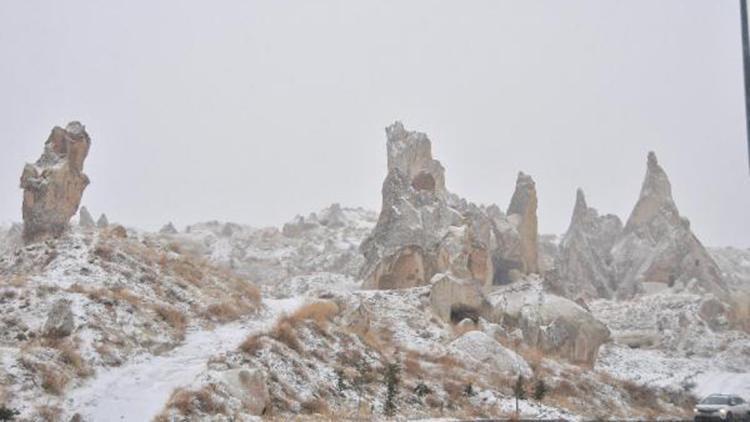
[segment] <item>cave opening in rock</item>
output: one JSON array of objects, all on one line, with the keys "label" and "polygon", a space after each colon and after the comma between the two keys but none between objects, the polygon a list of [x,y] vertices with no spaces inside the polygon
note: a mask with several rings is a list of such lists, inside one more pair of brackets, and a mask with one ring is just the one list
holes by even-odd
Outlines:
[{"label": "cave opening in rock", "polygon": [[432,192],[436,191],[435,190],[436,182],[433,176],[426,172],[422,171],[415,176],[412,181],[412,187],[417,190],[424,190]]}]

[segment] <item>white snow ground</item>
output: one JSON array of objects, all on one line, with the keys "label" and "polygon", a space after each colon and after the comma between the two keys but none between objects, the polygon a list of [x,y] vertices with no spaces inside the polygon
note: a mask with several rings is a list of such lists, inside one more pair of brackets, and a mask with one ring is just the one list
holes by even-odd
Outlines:
[{"label": "white snow ground", "polygon": [[191,383],[200,372],[204,370],[210,357],[235,349],[252,331],[261,330],[283,313],[290,313],[302,304],[303,297],[276,300],[272,299],[263,300],[267,308],[262,318],[231,323],[209,330],[201,330],[188,333],[182,345],[161,356],[149,356],[140,361],[136,360],[123,366],[100,372],[96,377],[82,387],[71,391],[65,405],[67,412],[71,415],[79,412],[86,420],[102,422],[140,422],[152,420],[163,408],[174,389]]}]

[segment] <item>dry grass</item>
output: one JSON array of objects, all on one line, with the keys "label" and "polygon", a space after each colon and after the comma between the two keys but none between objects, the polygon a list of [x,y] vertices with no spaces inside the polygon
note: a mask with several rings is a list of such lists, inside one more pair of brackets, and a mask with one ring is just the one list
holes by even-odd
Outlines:
[{"label": "dry grass", "polygon": [[302,345],[299,340],[294,326],[291,319],[287,317],[282,317],[277,322],[269,334],[270,337],[286,345],[293,350],[299,353],[303,351]]},{"label": "dry grass", "polygon": [[72,368],[76,375],[82,378],[88,377],[94,373],[87,363],[82,357],[73,343],[69,341],[57,341],[51,346],[59,351],[61,362],[67,366]]},{"label": "dry grass", "polygon": [[41,365],[37,368],[41,378],[41,386],[47,393],[59,396],[62,395],[69,380],[65,374],[52,367],[45,365]]},{"label": "dry grass", "polygon": [[657,411],[661,410],[661,406],[659,405],[657,391],[650,387],[632,382],[633,381],[623,381],[621,385],[630,398],[631,405],[646,410],[650,410]]},{"label": "dry grass", "polygon": [[254,334],[256,335],[251,335],[246,338],[241,344],[239,348],[243,352],[251,355],[255,355],[257,351],[263,347],[263,340],[262,342],[263,335]]},{"label": "dry grass", "polygon": [[186,315],[178,309],[167,305],[157,305],[153,308],[159,317],[160,317],[177,332],[178,337],[183,338],[187,327],[188,320]]},{"label": "dry grass", "polygon": [[328,301],[316,301],[306,304],[298,309],[288,317],[291,323],[295,325],[299,322],[305,320],[311,320],[321,327],[325,327],[330,320],[339,313],[339,307],[334,302]]},{"label": "dry grass", "polygon": [[35,408],[35,416],[34,420],[41,422],[57,422],[61,420],[60,415],[62,414],[62,410],[60,407],[51,405],[40,405]]},{"label": "dry grass", "polygon": [[106,261],[112,261],[114,254],[114,250],[110,244],[101,241],[96,244],[93,252],[96,256]]},{"label": "dry grass", "polygon": [[205,311],[202,313],[209,319],[223,323],[236,320],[241,314],[241,312],[235,304],[229,301],[218,303],[214,303],[206,307]]},{"label": "dry grass", "polygon": [[227,411],[225,404],[214,398],[215,392],[211,386],[205,386],[198,390],[180,389],[176,389],[172,394],[167,404],[167,409],[174,409],[184,416],[189,416],[194,415],[199,412],[206,413],[210,415],[226,415]]},{"label": "dry grass", "polygon": [[319,398],[315,398],[302,402],[301,405],[302,413],[312,415],[328,415],[330,412],[327,403],[323,400]]}]

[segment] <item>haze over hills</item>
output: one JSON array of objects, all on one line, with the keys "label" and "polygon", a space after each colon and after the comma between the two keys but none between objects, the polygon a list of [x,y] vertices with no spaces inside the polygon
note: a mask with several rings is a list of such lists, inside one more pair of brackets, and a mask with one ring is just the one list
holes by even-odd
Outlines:
[{"label": "haze over hills", "polygon": [[[18,420],[139,421],[245,420],[298,417],[314,419],[367,418],[532,418],[582,420],[597,418],[690,418],[696,398],[716,391],[750,396],[750,250],[704,247],[674,199],[668,175],[654,153],[647,154],[642,189],[626,222],[592,209],[582,190],[569,194],[576,199],[567,232],[556,237],[539,235],[538,201],[542,201],[534,176],[520,172],[507,205],[477,205],[448,190],[450,173],[433,155],[433,140],[397,121],[386,128],[386,170],[379,212],[335,205],[276,227],[257,228],[229,222],[209,221],[178,228],[168,221],[156,232],[143,231],[124,222],[112,222],[100,211],[83,208],[87,186],[97,175],[84,173],[86,161],[98,143],[80,122],[53,129],[38,160],[25,166],[21,178],[24,223],[2,228],[0,244],[0,409],[19,412]],[[515,405],[520,379],[527,394]]]}]

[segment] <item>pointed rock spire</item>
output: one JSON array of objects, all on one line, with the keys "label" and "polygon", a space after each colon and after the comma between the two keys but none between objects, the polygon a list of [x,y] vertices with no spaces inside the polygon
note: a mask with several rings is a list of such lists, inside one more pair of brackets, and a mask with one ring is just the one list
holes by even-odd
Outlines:
[{"label": "pointed rock spire", "polygon": [[520,237],[520,243],[523,268],[523,273],[527,274],[534,273],[538,273],[538,244],[537,197],[534,180],[529,175],[519,172],[516,183],[516,187],[507,212],[508,216],[517,215],[520,220],[518,223],[518,230]]},{"label": "pointed rock spire", "polygon": [[169,223],[163,226],[160,230],[160,234],[167,234],[171,235],[179,233],[178,232],[178,231],[175,227],[172,222],[169,222]]},{"label": "pointed rock spire", "polygon": [[97,221],[97,227],[100,228],[106,228],[109,226],[109,222],[107,217],[105,213],[101,214],[98,220]]},{"label": "pointed rock spire", "polygon": [[659,164],[655,154],[649,151],[647,162],[647,170],[639,198],[628,220],[621,237],[613,248],[614,265],[617,270],[616,276],[618,297],[627,298],[643,290],[643,283],[661,283],[670,286],[710,292],[720,296],[726,295],[726,287],[717,265],[691,230],[686,218],[681,217],[672,197],[670,183],[666,173]]},{"label": "pointed rock spire", "polygon": [[92,216],[85,206],[81,206],[79,213],[79,226],[86,228],[92,228],[97,227]]}]

